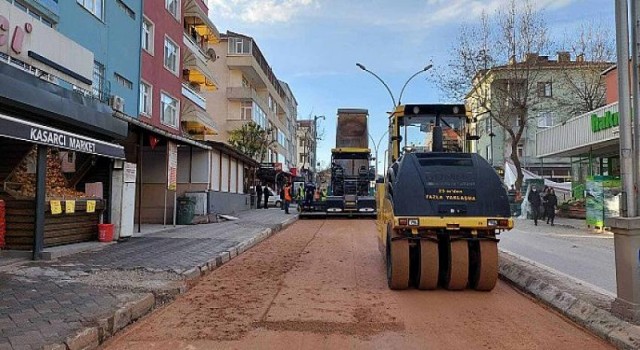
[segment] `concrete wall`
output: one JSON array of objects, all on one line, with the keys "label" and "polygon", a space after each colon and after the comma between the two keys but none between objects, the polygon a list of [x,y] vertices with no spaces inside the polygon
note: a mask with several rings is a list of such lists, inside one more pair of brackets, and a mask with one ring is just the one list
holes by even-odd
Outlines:
[{"label": "concrete wall", "polygon": [[[57,30],[94,53],[94,59],[105,66],[105,79],[110,95],[118,95],[125,99],[125,113],[136,118],[139,113],[140,58],[142,11],[142,0],[120,0],[134,12],[134,18],[130,17],[114,0],[104,1],[103,20],[97,18],[76,1],[75,0],[59,1],[60,11],[60,21],[57,26]],[[115,80],[115,72],[133,83],[131,89],[122,85]]]},{"label": "concrete wall", "polygon": [[226,192],[209,191],[209,213],[229,214],[233,214],[241,211],[250,209],[250,196],[247,194],[225,193]]}]

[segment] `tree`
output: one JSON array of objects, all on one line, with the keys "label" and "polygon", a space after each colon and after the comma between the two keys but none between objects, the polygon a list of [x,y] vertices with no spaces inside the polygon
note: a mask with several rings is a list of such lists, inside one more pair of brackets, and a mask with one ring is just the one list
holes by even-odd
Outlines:
[{"label": "tree", "polygon": [[567,35],[562,49],[567,55],[576,57],[575,61],[563,61],[563,72],[564,78],[562,82],[567,90],[572,92],[571,97],[563,96],[558,96],[558,103],[568,111],[570,116],[584,114],[605,105],[605,84],[601,72],[615,64],[615,41],[611,31],[603,22],[597,23],[590,22],[579,27],[577,36],[571,37]]},{"label": "tree", "polygon": [[546,51],[550,45],[547,26],[541,12],[535,9],[531,1],[516,2],[512,0],[504,10],[497,11],[492,18],[484,12],[478,24],[463,26],[446,71],[437,78],[440,88],[448,95],[457,100],[466,100],[467,107],[473,112],[475,118],[485,119],[489,118],[506,132],[511,151],[509,157],[516,167],[517,174],[516,187],[520,187],[524,177],[518,149],[530,118],[530,111],[537,103],[537,77],[541,72],[542,60],[538,59],[537,53]]},{"label": "tree", "polygon": [[241,127],[230,132],[229,143],[238,150],[248,156],[261,162],[264,161],[267,151],[271,145],[275,143],[272,130],[268,129],[264,129],[259,125],[254,122],[249,122]]}]

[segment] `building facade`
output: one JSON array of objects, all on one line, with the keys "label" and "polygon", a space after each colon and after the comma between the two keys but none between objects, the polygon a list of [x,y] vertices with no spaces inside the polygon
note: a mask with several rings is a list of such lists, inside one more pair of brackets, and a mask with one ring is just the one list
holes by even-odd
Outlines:
[{"label": "building facade", "polygon": [[296,167],[296,134],[297,102],[288,85],[278,79],[253,38],[238,33],[228,32],[221,35],[221,41],[213,47],[220,57],[216,62],[209,64],[218,80],[220,92],[206,92],[207,111],[213,118],[220,132],[214,139],[221,142],[228,143],[230,132],[251,121],[256,123],[264,129],[271,130],[273,143],[269,149],[265,159],[256,159],[256,161],[266,163],[280,163],[284,172]]},{"label": "building facade", "polygon": [[[0,160],[0,199],[6,203],[6,217],[0,220],[6,223],[2,248],[33,251],[33,258],[39,258],[44,248],[53,246],[94,240],[98,240],[98,226],[99,222],[121,224],[125,215],[122,210],[121,192],[124,185],[123,171],[125,156],[124,148],[115,142],[127,138],[127,123],[114,117],[103,89],[106,84],[108,57],[91,51],[86,43],[78,42],[78,37],[64,31],[71,18],[69,7],[82,5],[73,1],[12,1],[0,1],[0,37],[8,40],[0,40]],[[130,70],[115,64],[109,71],[110,75],[121,74],[134,83],[136,66]],[[96,62],[104,62],[104,75],[96,76]],[[89,21],[81,16],[93,14],[82,12],[74,23]],[[85,31],[92,32],[99,23],[92,23]]]},{"label": "building facade", "polygon": [[299,174],[304,177],[308,181],[313,181],[313,170],[315,169],[316,159],[315,161],[317,143],[316,142],[316,126],[313,120],[298,120],[297,137],[298,142],[297,151],[298,155],[297,164]]},{"label": "building facade", "polygon": [[467,94],[466,103],[472,114],[471,134],[479,136],[479,140],[471,142],[472,150],[482,155],[494,166],[504,166],[505,161],[509,161],[513,149],[510,135],[498,121],[499,120],[515,132],[519,130],[521,121],[525,123],[521,139],[515,148],[522,167],[546,178],[558,181],[566,181],[570,179],[570,159],[561,157],[538,157],[536,150],[536,134],[540,131],[565,121],[579,114],[580,109],[585,103],[582,99],[591,98],[583,96],[575,87],[590,84],[588,88],[593,90],[594,103],[599,106],[604,105],[605,87],[599,74],[611,64],[586,62],[582,56],[572,60],[568,52],[559,52],[557,60],[552,60],[547,56],[539,56],[531,53],[521,62],[512,61],[506,66],[495,67],[482,72],[475,77],[473,89]]},{"label": "building facade", "polygon": [[[141,62],[138,53],[140,45],[140,31],[143,15],[142,0],[117,0],[113,1],[101,0],[75,0],[71,1],[59,1],[59,22],[54,25],[58,31],[92,52],[94,56],[92,79],[92,92],[104,103],[111,103],[114,109],[131,116],[138,116],[139,95],[138,88],[140,81]],[[51,4],[50,0],[42,2]]]}]

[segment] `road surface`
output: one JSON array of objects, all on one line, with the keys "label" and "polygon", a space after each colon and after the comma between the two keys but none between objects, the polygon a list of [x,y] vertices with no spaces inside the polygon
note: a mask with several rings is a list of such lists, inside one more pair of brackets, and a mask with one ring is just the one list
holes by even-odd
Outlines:
[{"label": "road surface", "polygon": [[491,292],[461,291],[392,291],[387,288],[383,261],[378,251],[374,220],[308,220],[298,222],[203,278],[196,286],[173,302],[140,321],[105,344],[107,349],[426,349],[611,349],[609,345],[502,282]]},{"label": "road surface", "polygon": [[532,220],[517,220],[514,229],[500,235],[500,248],[511,252],[570,276],[589,283],[615,296],[616,290],[615,261],[613,235],[608,233],[600,234],[563,225],[561,217],[556,226],[550,226],[539,220],[538,226],[534,226]]}]

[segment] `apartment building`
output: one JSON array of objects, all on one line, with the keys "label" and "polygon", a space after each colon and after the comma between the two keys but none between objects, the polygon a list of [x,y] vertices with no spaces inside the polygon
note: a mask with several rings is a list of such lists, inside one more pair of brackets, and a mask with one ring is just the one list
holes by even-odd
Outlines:
[{"label": "apartment building", "polygon": [[313,170],[315,169],[314,165],[316,162],[315,158],[317,145],[316,140],[317,133],[316,132],[316,124],[314,124],[314,120],[298,120],[297,136],[298,144],[297,150],[298,155],[297,164],[300,175],[309,181],[313,181]]},{"label": "apartment building", "polygon": [[248,36],[229,31],[221,36],[221,41],[213,46],[220,57],[215,63],[209,63],[219,84],[219,92],[205,92],[208,114],[213,117],[220,133],[212,138],[218,141],[227,143],[231,131],[239,128],[246,123],[252,121],[264,128],[272,131],[272,138],[274,142],[268,151],[265,159],[255,159],[262,163],[279,163],[284,171],[289,171],[296,167],[296,134],[297,102],[288,85],[277,78],[271,67],[263,55],[254,39]]},{"label": "apartment building", "polygon": [[[512,154],[511,137],[504,127],[500,126],[497,119],[508,125],[509,128],[517,132],[521,122],[525,121],[524,131],[516,149],[520,161],[523,168],[550,179],[561,181],[570,179],[570,158],[549,157],[541,158],[536,155],[536,133],[581,114],[586,92],[576,90],[576,86],[581,86],[590,93],[598,107],[604,104],[604,94],[605,88],[600,73],[612,64],[605,62],[587,62],[582,55],[573,60],[568,52],[559,52],[557,59],[551,59],[547,56],[529,54],[520,62],[513,57],[507,65],[494,67],[478,74],[474,79],[474,85],[466,97],[467,108],[472,112],[472,123],[469,130],[471,134],[479,136],[479,140],[471,142],[472,151],[479,153],[495,166],[503,166]],[[524,118],[517,117],[524,112]]]}]

